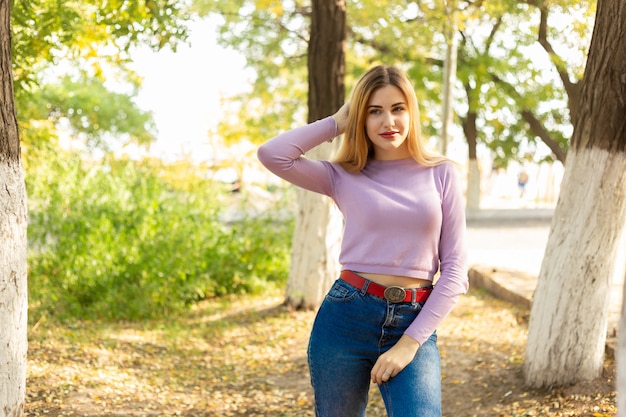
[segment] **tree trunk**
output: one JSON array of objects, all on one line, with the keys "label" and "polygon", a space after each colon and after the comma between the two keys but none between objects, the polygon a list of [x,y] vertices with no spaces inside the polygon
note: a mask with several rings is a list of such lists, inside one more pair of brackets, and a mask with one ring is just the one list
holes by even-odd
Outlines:
[{"label": "tree trunk", "polygon": [[477,158],[470,158],[468,162],[467,184],[466,199],[466,208],[472,210],[480,210],[481,206],[481,176],[479,164]]},{"label": "tree trunk", "polygon": [[621,314],[619,323],[618,344],[616,357],[617,369],[617,380],[616,384],[617,392],[617,405],[618,417],[626,417],[626,301],[626,276],[624,282]]},{"label": "tree trunk", "polygon": [[526,384],[534,387],[566,385],[582,380],[590,380],[600,375],[604,358],[610,287],[615,276],[623,267],[623,255],[619,250],[626,223],[626,94],[626,44],[622,40],[626,38],[626,4],[621,0],[600,0],[582,90],[571,149],[568,155],[563,182],[531,310],[525,365]]},{"label": "tree trunk", "polygon": [[[339,272],[337,261],[343,224],[340,215],[329,198],[298,189],[298,211],[293,240],[291,264],[286,293],[286,304],[298,308],[315,308],[320,304],[326,291]],[[308,102],[309,112],[308,121],[312,122],[332,114],[341,107],[345,99],[344,77],[345,73],[345,63],[346,13],[345,0],[313,0],[308,58],[309,97]],[[313,159],[329,159],[334,147],[330,145],[322,145],[312,150],[307,156]]]},{"label": "tree trunk", "polygon": [[441,144],[441,153],[446,155],[449,141],[450,131],[453,120],[453,111],[452,104],[454,87],[456,80],[458,45],[456,21],[456,11],[451,9],[450,7],[446,7],[447,26],[444,30],[445,37],[447,42],[446,49],[446,54],[444,64],[443,93],[442,102],[442,121]]},{"label": "tree trunk", "polygon": [[[462,122],[463,129],[468,145],[468,173],[467,178],[466,205],[467,209],[477,210],[480,209],[481,191],[481,181],[479,164],[477,158],[477,129],[476,125],[477,115],[470,107],[466,118]],[[466,86],[468,101],[471,101],[470,87]]]},{"label": "tree trunk", "polygon": [[292,260],[286,294],[286,304],[295,308],[313,309],[319,306],[326,292],[339,273],[339,266],[337,261],[343,226],[341,216],[330,200],[304,190],[297,190],[299,208],[292,248]]},{"label": "tree trunk", "polygon": [[10,0],[0,0],[0,235],[2,239],[0,246],[0,412],[4,416],[17,417],[23,415],[25,395],[27,340],[27,266],[26,259],[27,245],[26,232],[27,228],[26,197],[23,173],[20,160],[20,148],[13,92],[13,84],[11,64],[10,15]]}]

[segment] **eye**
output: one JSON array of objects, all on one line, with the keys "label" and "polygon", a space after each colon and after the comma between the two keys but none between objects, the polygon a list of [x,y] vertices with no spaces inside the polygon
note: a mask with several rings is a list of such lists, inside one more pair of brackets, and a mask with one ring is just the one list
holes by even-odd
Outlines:
[{"label": "eye", "polygon": [[396,112],[401,112],[406,110],[407,109],[403,106],[397,106],[393,108],[393,111]]},{"label": "eye", "polygon": [[378,114],[382,111],[380,109],[376,108],[371,108],[369,112],[369,114],[375,115],[373,114]]}]

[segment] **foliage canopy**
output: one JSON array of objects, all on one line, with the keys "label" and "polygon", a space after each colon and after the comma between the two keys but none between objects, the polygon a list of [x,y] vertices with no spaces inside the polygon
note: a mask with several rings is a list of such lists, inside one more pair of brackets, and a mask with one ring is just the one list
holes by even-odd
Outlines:
[{"label": "foliage canopy", "polygon": [[[379,2],[368,1],[348,1],[347,86],[351,86],[355,78],[372,65],[378,63],[392,64],[404,68],[415,82],[423,113],[424,130],[429,138],[437,138],[441,124],[440,117],[443,63],[447,42],[445,32],[452,22],[457,26],[456,35],[462,39],[458,57],[458,79],[455,89],[455,111],[460,125],[470,113],[476,114],[478,139],[496,154],[496,165],[505,165],[509,160],[530,158],[551,160],[566,152],[571,131],[568,103],[570,91],[564,88],[564,73],[571,83],[581,80],[596,2],[574,2],[570,0],[547,2],[501,0],[492,2],[387,2],[382,15]],[[265,138],[268,123],[275,122],[273,133],[303,122],[302,111],[298,111],[307,100],[293,101],[302,97],[308,27],[310,4],[297,1],[270,2],[194,0],[194,8],[200,14],[218,14],[223,20],[219,40],[225,46],[241,51],[257,73],[257,80],[249,96],[236,98],[244,103],[250,97],[258,98],[264,110],[258,118],[247,112],[248,136]],[[283,120],[279,115],[297,114],[298,120]],[[541,142],[547,143],[554,152],[547,152]]]},{"label": "foliage canopy", "polygon": [[132,101],[113,91],[107,81],[130,86],[131,92],[139,86],[141,80],[129,67],[132,48],[138,45],[147,45],[156,49],[167,47],[174,48],[188,37],[185,22],[192,16],[183,2],[168,0],[149,0],[140,2],[128,0],[65,1],[47,0],[38,1],[14,0],[12,6],[13,65],[16,107],[22,131],[22,141],[27,142],[43,136],[34,130],[45,128],[54,133],[54,126],[46,121],[64,119],[70,123],[74,131],[84,133],[89,145],[101,146],[103,136],[108,133],[112,135],[122,134],[128,139],[144,144],[154,139],[154,130],[150,121],[151,115],[138,109]]}]

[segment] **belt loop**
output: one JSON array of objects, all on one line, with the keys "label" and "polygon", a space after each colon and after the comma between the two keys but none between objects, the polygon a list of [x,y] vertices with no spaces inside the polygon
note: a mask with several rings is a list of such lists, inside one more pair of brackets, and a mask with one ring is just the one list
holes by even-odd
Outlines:
[{"label": "belt loop", "polygon": [[361,295],[366,295],[368,288],[371,282],[370,280],[364,278],[364,283],[362,288],[361,289]]},{"label": "belt loop", "polygon": [[411,291],[412,295],[411,301],[414,305],[416,302],[417,291],[416,289],[412,289]]}]

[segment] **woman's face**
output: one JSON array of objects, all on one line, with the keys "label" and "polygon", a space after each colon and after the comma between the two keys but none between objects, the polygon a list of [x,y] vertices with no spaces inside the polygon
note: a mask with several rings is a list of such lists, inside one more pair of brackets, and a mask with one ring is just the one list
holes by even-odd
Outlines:
[{"label": "woman's face", "polygon": [[410,157],[406,140],[410,124],[410,116],[407,102],[401,90],[393,85],[387,85],[374,91],[367,105],[366,134],[373,144],[374,150],[374,159],[381,160],[387,160],[404,159]]}]

